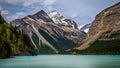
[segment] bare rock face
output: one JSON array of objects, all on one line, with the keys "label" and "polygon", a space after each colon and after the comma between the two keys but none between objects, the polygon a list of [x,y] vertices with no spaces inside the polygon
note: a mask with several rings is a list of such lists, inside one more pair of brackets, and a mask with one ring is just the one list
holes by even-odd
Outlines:
[{"label": "bare rock face", "polygon": [[96,35],[98,33],[102,33],[108,31],[115,31],[120,30],[120,3],[117,4],[104,10],[99,14],[97,15],[91,26],[89,30],[89,35],[88,33],[89,37]]},{"label": "bare rock face", "polygon": [[78,29],[77,26],[77,25],[73,20],[65,18],[65,17],[55,10],[52,11],[48,14],[52,20],[53,20],[55,24],[63,28],[66,27],[73,29]]},{"label": "bare rock face", "polygon": [[[110,40],[114,41],[115,40],[120,41],[120,32],[119,34],[120,28],[120,2],[104,10],[97,15],[95,19],[92,23],[89,29],[88,36],[82,45],[75,49],[82,50],[84,50],[88,48],[89,50],[89,46],[91,48],[92,46],[91,45],[97,41],[106,41],[105,43],[106,43],[106,46],[107,44],[106,42],[111,41]],[[116,46],[120,45],[120,44],[114,43],[113,44],[115,45],[109,44],[111,46]],[[104,45],[103,42],[101,43],[99,43],[99,45],[101,44],[101,46]]]},{"label": "bare rock face", "polygon": [[79,31],[75,22],[71,20],[59,15],[60,14],[55,14],[52,16],[48,15],[47,13],[42,10],[37,13],[36,14],[27,16],[21,19],[17,19],[11,22],[12,25],[16,26],[19,30],[23,30],[28,36],[29,34],[30,40],[31,38],[31,43],[37,52],[41,54],[50,54],[54,53],[63,52],[68,49],[70,49],[74,47],[75,47],[75,45],[80,43],[86,36],[85,34]]}]

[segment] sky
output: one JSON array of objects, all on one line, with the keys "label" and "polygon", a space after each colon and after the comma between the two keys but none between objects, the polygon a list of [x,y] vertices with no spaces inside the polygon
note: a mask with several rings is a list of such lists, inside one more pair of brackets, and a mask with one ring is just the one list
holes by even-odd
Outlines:
[{"label": "sky", "polygon": [[16,19],[24,17],[28,15],[30,15],[34,14],[39,11],[42,10],[47,11],[45,12],[50,12],[52,10],[56,10],[60,13],[67,18],[69,18],[73,20],[77,23],[78,26],[85,24],[87,24],[92,23],[92,22],[97,14],[99,13],[106,8],[107,8],[119,2],[120,2],[120,0],[0,0],[0,8],[2,16],[9,22]]}]

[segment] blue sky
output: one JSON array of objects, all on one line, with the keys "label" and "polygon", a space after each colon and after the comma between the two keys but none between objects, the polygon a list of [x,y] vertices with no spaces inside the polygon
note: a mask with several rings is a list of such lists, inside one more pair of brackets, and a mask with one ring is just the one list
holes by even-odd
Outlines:
[{"label": "blue sky", "polygon": [[0,0],[0,10],[2,10],[2,17],[3,15],[5,19],[9,22],[15,19],[25,17],[23,16],[31,15],[41,10],[46,10],[44,11],[48,12],[52,10],[56,10],[66,17],[71,19],[75,21],[78,25],[79,26],[84,24],[91,23],[94,19],[97,14],[106,8],[111,6],[115,4],[116,3],[120,2],[120,0]]}]

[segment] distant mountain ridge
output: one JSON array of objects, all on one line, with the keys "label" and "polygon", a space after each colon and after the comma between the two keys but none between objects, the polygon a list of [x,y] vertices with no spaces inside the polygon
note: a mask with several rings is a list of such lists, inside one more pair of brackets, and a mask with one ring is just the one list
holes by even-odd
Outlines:
[{"label": "distant mountain ridge", "polygon": [[79,27],[80,31],[85,31],[83,32],[88,33],[89,29],[91,25],[92,24],[85,24],[80,26]]},{"label": "distant mountain ridge", "polygon": [[78,29],[76,24],[73,20],[69,19],[66,18],[61,15],[56,11],[53,11],[48,14],[44,11],[42,10],[33,15],[29,15],[21,19],[17,19],[11,22],[12,25],[17,27],[19,31],[20,30],[24,30],[22,31],[24,32],[30,37],[32,45],[33,45],[36,51],[40,54],[51,54],[60,52],[64,52],[65,50],[70,49],[74,47],[78,44],[82,42],[81,41],[87,36],[82,32],[78,30],[80,29]]}]

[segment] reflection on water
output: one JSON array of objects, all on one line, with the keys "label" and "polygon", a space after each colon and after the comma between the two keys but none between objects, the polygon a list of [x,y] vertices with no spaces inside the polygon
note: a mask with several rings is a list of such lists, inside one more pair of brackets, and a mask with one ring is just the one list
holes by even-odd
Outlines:
[{"label": "reflection on water", "polygon": [[120,68],[120,55],[41,55],[37,56],[16,56],[15,58],[5,59],[0,59],[0,68]]}]

